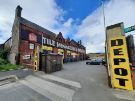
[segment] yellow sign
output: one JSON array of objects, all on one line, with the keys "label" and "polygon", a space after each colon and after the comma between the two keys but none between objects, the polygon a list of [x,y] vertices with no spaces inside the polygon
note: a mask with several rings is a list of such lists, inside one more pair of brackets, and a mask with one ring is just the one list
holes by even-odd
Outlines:
[{"label": "yellow sign", "polygon": [[46,46],[42,46],[42,49],[47,50],[53,51],[52,50],[54,49],[52,47]]},{"label": "yellow sign", "polygon": [[130,71],[129,62],[127,50],[126,40],[125,36],[121,36],[119,37],[113,38],[109,40],[109,47],[110,53],[109,58],[110,56],[110,63],[112,64],[110,64],[112,72],[111,79],[112,79],[112,83],[113,87],[118,88],[129,90],[133,90],[132,82],[131,79],[131,75]]},{"label": "yellow sign", "polygon": [[58,52],[63,53],[64,53],[64,50],[62,49],[58,49]]}]

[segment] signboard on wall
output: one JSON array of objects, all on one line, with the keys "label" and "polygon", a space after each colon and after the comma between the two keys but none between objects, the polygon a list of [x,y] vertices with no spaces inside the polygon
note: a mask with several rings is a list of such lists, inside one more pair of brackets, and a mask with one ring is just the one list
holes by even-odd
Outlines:
[{"label": "signboard on wall", "polygon": [[34,33],[30,33],[29,36],[29,40],[32,41],[37,42],[37,37]]},{"label": "signboard on wall", "polygon": [[24,61],[26,59],[30,59],[31,56],[29,55],[24,55],[23,57]]},{"label": "signboard on wall", "polygon": [[54,46],[58,48],[71,50],[74,51],[83,53],[87,53],[86,52],[84,49],[80,49],[76,47],[65,45],[67,44],[60,43],[54,40],[43,37],[42,38],[42,44],[45,45]]},{"label": "signboard on wall", "polygon": [[110,55],[111,75],[112,83],[113,87],[118,88],[129,90],[133,90],[131,78],[131,76],[129,62],[127,50],[126,40],[125,36],[118,36],[120,37],[111,38],[109,41],[109,47]]},{"label": "signboard on wall", "polygon": [[52,47],[46,46],[42,46],[42,49],[47,50],[53,51],[52,50],[54,49]]},{"label": "signboard on wall", "polygon": [[[45,36],[41,35],[40,34],[35,32],[36,33],[28,31],[25,29],[26,30],[22,29],[21,30],[21,38],[22,40],[26,40],[32,42],[30,41],[35,42],[46,46],[47,45],[48,46],[55,47],[63,49],[65,49],[78,52],[82,53],[86,53],[86,50],[78,47],[75,47],[71,45],[71,46],[64,43],[58,42],[56,40],[47,38]],[[33,47],[32,44],[30,48]]]}]

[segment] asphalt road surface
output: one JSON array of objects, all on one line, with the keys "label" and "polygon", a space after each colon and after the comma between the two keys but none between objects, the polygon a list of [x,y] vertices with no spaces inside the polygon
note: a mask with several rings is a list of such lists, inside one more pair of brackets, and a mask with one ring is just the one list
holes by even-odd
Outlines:
[{"label": "asphalt road surface", "polygon": [[[22,78],[16,82],[0,86],[0,101],[135,101],[135,92],[129,92],[121,90],[115,90],[108,87],[107,82],[107,75],[105,67],[101,65],[94,65],[96,66],[91,65],[87,65],[85,64],[86,60],[81,62],[76,62],[72,63],[64,64],[64,69],[61,71],[53,73],[49,75],[42,72],[30,73],[31,74],[25,73],[28,75],[23,75],[24,78]],[[19,77],[20,75],[19,71],[15,72],[11,72],[13,76],[17,72],[17,76],[19,73]],[[8,74],[10,74],[9,71]]]},{"label": "asphalt road surface", "polygon": [[52,74],[56,76],[57,76],[70,80],[78,82],[81,84],[82,88],[78,90],[75,94],[73,98],[73,101],[135,101],[135,92],[129,92],[121,90],[115,90],[108,87],[107,75],[106,68],[104,66],[100,65],[86,65],[86,61],[82,61],[84,62],[79,62],[71,63],[64,65],[64,70],[54,73]]}]

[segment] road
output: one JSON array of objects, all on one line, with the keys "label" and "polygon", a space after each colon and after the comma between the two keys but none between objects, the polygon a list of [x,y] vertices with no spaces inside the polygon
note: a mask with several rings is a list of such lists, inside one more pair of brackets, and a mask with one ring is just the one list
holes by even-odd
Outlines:
[{"label": "road", "polygon": [[64,69],[61,71],[53,73],[49,75],[42,72],[30,73],[29,75],[25,76],[16,82],[9,84],[4,85],[0,87],[0,101],[135,101],[135,92],[128,92],[121,90],[115,90],[108,87],[107,82],[107,75],[105,67],[100,65],[96,65],[94,66],[85,64],[85,60],[81,62],[76,62],[72,63],[64,64]]},{"label": "road", "polygon": [[107,75],[106,68],[104,66],[98,65],[87,65],[86,66],[85,61],[81,62],[71,63],[65,65],[63,71],[58,71],[60,72],[53,73],[53,75],[57,76],[70,80],[75,81],[80,83],[82,87],[79,91],[76,92],[74,98],[73,96],[73,101],[132,101],[130,100],[135,101],[135,97],[131,96],[130,95],[130,94],[135,96],[135,94],[134,92],[130,93],[124,92],[126,91],[116,90],[112,89],[108,87]]}]

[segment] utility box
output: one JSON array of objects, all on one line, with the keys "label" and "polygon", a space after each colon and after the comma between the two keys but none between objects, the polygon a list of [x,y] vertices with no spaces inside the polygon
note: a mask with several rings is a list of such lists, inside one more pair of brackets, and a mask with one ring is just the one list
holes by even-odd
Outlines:
[{"label": "utility box", "polygon": [[41,53],[40,56],[40,65],[39,69],[40,71],[44,71],[46,73],[50,73],[54,72],[59,71],[62,69],[63,69],[63,55],[50,53],[51,54],[45,54]]}]

